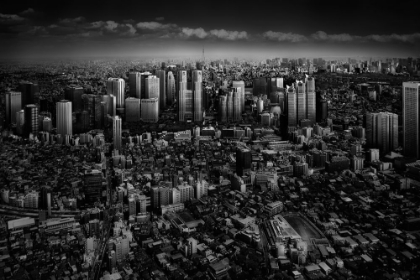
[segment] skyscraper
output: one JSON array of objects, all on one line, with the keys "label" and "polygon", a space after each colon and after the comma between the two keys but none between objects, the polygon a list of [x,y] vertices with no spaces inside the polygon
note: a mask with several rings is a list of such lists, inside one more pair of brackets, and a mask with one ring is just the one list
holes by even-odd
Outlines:
[{"label": "skyscraper", "polygon": [[35,103],[35,94],[38,93],[39,89],[38,84],[35,84],[31,82],[23,82],[19,84],[19,90],[21,93],[22,101],[21,99],[21,104],[22,108],[25,108],[26,105]]},{"label": "skyscraper", "polygon": [[230,90],[227,94],[227,117],[229,121],[232,121],[233,119],[233,92],[231,91]]},{"label": "skyscraper", "polygon": [[295,88],[294,89],[293,84],[291,87],[287,86],[287,106],[288,122],[288,126],[297,126],[298,121],[297,116],[297,96]]},{"label": "skyscraper", "polygon": [[233,96],[233,121],[239,121],[242,119],[241,102],[241,90],[243,90],[239,87],[237,88],[232,88]]},{"label": "skyscraper", "polygon": [[243,176],[245,172],[250,170],[251,168],[252,157],[251,152],[249,149],[243,148],[237,148],[236,153],[236,172],[239,176]]},{"label": "skyscraper", "polygon": [[125,109],[126,115],[126,121],[129,122],[135,122],[140,121],[140,99],[138,98],[134,98],[130,97],[125,100],[125,104],[126,110]]},{"label": "skyscraper", "polygon": [[393,113],[385,112],[378,113],[366,113],[366,138],[368,146],[372,148],[379,148],[381,154],[385,154],[397,148],[398,146],[398,115]]},{"label": "skyscraper", "polygon": [[170,71],[169,70],[167,77],[167,92],[166,90],[167,96],[167,102],[170,106],[171,105],[174,103],[174,99],[177,98],[176,93],[176,83],[175,78],[172,72]]},{"label": "skyscraper", "polygon": [[324,120],[328,117],[328,104],[326,99],[320,94],[316,94],[316,122],[320,122]]},{"label": "skyscraper", "polygon": [[67,135],[71,135],[73,134],[72,123],[72,102],[67,100],[63,100],[56,103],[56,109],[57,117],[56,115],[57,122],[56,120],[57,128],[57,134],[59,134],[63,136]]},{"label": "skyscraper", "polygon": [[306,118],[310,120],[312,122],[312,126],[316,121],[316,104],[315,83],[315,79],[312,77],[306,77]]},{"label": "skyscraper", "polygon": [[25,108],[24,115],[25,120],[24,123],[24,137],[28,137],[31,132],[35,136],[33,137],[37,136],[38,132],[38,126],[39,128],[38,122],[39,118],[38,117],[38,108],[36,105],[32,104],[28,104]]},{"label": "skyscraper", "polygon": [[101,199],[102,191],[102,182],[104,181],[103,174],[101,171],[95,169],[93,170],[89,170],[85,171],[84,178],[84,191],[86,198],[87,202],[93,203]]},{"label": "skyscraper", "polygon": [[16,113],[16,131],[18,135],[22,135],[24,134],[25,124],[25,110],[21,110],[17,112]]},{"label": "skyscraper", "polygon": [[141,73],[139,72],[130,72],[129,75],[129,87],[130,97],[137,98],[141,98]]},{"label": "skyscraper", "polygon": [[203,119],[203,114],[202,101],[203,103],[202,96],[203,92],[202,91],[202,71],[200,70],[194,70],[192,74],[192,80],[193,86],[192,84],[193,94],[193,104],[194,118],[194,122],[201,122]]},{"label": "skyscraper", "polygon": [[13,92],[7,92],[6,95],[6,123],[9,124],[16,123],[16,113],[22,109],[21,106],[22,99],[21,94],[21,92],[17,92],[11,91]]},{"label": "skyscraper", "polygon": [[227,120],[227,96],[225,95],[220,95],[219,98],[219,118],[221,122],[226,122]]},{"label": "skyscraper", "polygon": [[149,77],[151,75],[153,75],[149,72],[144,72],[139,75],[141,75],[140,80],[141,84],[140,88],[141,86],[141,97],[139,98],[146,98],[146,92],[145,79]]},{"label": "skyscraper", "polygon": [[297,103],[297,121],[299,121],[302,119],[306,119],[307,112],[306,101],[306,95],[305,84],[303,81],[297,80],[296,83]]},{"label": "skyscraper", "polygon": [[119,150],[121,150],[122,146],[122,141],[121,137],[122,131],[122,120],[119,116],[115,116],[113,120],[113,139],[114,149]]},{"label": "skyscraper", "polygon": [[278,94],[279,90],[283,88],[283,78],[275,77],[273,77],[269,79],[268,88],[268,96],[272,104],[273,103],[278,103]]},{"label": "skyscraper", "polygon": [[159,98],[160,92],[160,80],[157,76],[151,75],[146,78],[145,79],[145,97],[146,99],[155,98]]},{"label": "skyscraper", "polygon": [[166,98],[166,74],[165,70],[157,70],[156,75],[159,79],[159,107],[160,111],[164,110],[166,106],[167,101]]},{"label": "skyscraper", "polygon": [[267,87],[268,87],[267,83],[267,79],[265,77],[261,77],[253,80],[253,95],[257,95],[255,96],[267,94]]},{"label": "skyscraper", "polygon": [[240,107],[241,115],[245,108],[245,82],[243,81],[233,81],[232,83],[232,87],[235,88],[241,88],[240,95]]},{"label": "skyscraper", "polygon": [[123,79],[119,78],[109,78],[107,81],[107,93],[110,94],[114,95],[116,98],[116,108],[119,109],[123,109],[125,104],[125,82]]},{"label": "skyscraper", "polygon": [[154,123],[158,122],[159,118],[158,111],[159,113],[159,99],[157,98],[152,98],[148,99],[141,99],[141,119],[145,122],[150,122]]},{"label": "skyscraper", "polygon": [[65,94],[64,98],[67,100],[71,101],[72,105],[72,108],[73,112],[78,112],[82,111],[82,105],[83,107],[82,98],[83,93],[84,95],[84,90],[82,87],[76,86],[70,86],[65,89]]},{"label": "skyscraper", "polygon": [[420,157],[420,82],[416,81],[411,81],[409,82],[404,82],[403,85],[402,99],[403,99],[403,144],[404,154],[407,156],[413,156],[419,159]]},{"label": "skyscraper", "polygon": [[188,88],[187,81],[187,71],[182,70],[184,71],[179,71],[178,77],[179,85],[178,107],[179,117],[179,121],[186,121],[189,119],[193,120],[193,95],[192,90],[186,89]]}]

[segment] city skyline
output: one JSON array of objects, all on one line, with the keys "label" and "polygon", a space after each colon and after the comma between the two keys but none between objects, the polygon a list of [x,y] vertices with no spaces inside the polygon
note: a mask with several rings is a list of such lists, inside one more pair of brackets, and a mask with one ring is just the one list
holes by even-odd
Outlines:
[{"label": "city skyline", "polygon": [[81,9],[78,1],[62,4],[33,3],[28,1],[20,1],[16,3],[9,3],[0,9],[0,37],[4,43],[0,48],[0,59],[47,59],[87,57],[116,57],[158,58],[163,59],[172,57],[201,58],[204,47],[206,58],[233,57],[256,59],[288,56],[319,57],[377,56],[388,57],[419,56],[420,36],[420,25],[416,18],[415,9],[409,9],[414,5],[414,1],[404,1],[397,6],[376,1],[353,1],[349,3],[299,1],[292,3],[279,3],[268,1],[254,7],[235,1],[200,4],[190,1],[179,3],[164,2],[159,5],[152,2],[142,3],[128,2],[125,6],[93,1]]}]

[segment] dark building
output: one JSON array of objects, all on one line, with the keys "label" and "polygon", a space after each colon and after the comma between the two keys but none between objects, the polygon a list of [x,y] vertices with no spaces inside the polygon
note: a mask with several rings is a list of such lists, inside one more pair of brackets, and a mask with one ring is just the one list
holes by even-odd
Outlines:
[{"label": "dark building", "polygon": [[253,80],[253,94],[254,96],[263,95],[267,94],[268,84],[267,85],[267,80],[265,77],[261,77]]},{"label": "dark building", "polygon": [[236,172],[239,176],[243,176],[245,172],[251,169],[251,165],[252,157],[251,152],[249,149],[243,148],[237,148],[236,153]]},{"label": "dark building", "polygon": [[24,128],[24,136],[28,138],[30,133],[31,133],[35,136],[37,136],[39,127],[38,122],[39,121],[38,114],[38,108],[37,106],[33,104],[29,104],[28,106],[27,104],[24,110],[25,121]]},{"label": "dark building", "polygon": [[31,104],[35,104],[35,94],[39,92],[39,89],[38,84],[35,84],[31,82],[23,82],[19,84],[19,90],[21,93],[22,101],[21,99],[21,104],[22,108],[25,108],[26,105]]},{"label": "dark building", "polygon": [[350,159],[346,157],[342,156],[333,156],[330,161],[325,162],[325,167],[327,172],[332,173],[336,172],[340,172],[342,171],[350,168]]},{"label": "dark building", "polygon": [[321,122],[328,118],[328,105],[327,100],[324,99],[320,97],[319,98],[317,93],[316,104],[316,120],[317,122]]},{"label": "dark building", "polygon": [[76,87],[72,86],[74,87],[69,87],[65,89],[65,99],[71,101],[72,103],[72,108],[73,112],[77,112],[82,111],[83,107],[82,98],[83,93],[84,95],[84,91],[82,87]]},{"label": "dark building", "polygon": [[87,203],[93,203],[101,199],[102,195],[102,191],[103,175],[101,171],[97,170],[90,170],[85,172],[84,179],[84,191]]}]

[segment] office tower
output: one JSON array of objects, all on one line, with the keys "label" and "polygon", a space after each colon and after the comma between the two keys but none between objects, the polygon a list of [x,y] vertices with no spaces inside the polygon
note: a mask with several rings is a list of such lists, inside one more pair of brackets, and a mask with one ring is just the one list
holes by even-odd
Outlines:
[{"label": "office tower", "polygon": [[146,98],[146,92],[145,79],[152,75],[150,72],[144,72],[140,74],[141,76],[140,75],[141,87],[140,85],[141,89],[141,97],[139,98]]},{"label": "office tower", "polygon": [[6,123],[9,124],[15,124],[16,122],[16,113],[22,109],[21,107],[22,97],[21,92],[7,92],[6,95]]},{"label": "office tower", "polygon": [[279,90],[283,88],[283,78],[273,77],[269,79],[268,88],[268,93],[271,103],[278,103],[278,94]]},{"label": "office tower", "polygon": [[119,78],[109,78],[107,81],[107,94],[109,95],[111,94],[115,96],[116,100],[116,108],[119,109],[123,109],[124,108],[125,94],[125,82],[123,79]]},{"label": "office tower", "polygon": [[385,154],[398,147],[398,115],[393,113],[385,112],[378,113],[366,113],[366,138],[368,146],[374,148],[379,148],[381,153],[381,154]]},{"label": "office tower", "polygon": [[116,96],[112,94],[108,95],[103,95],[102,97],[102,101],[107,103],[108,108],[107,111],[110,116],[114,117],[116,114]]},{"label": "office tower", "polygon": [[23,135],[25,126],[24,127],[25,121],[25,111],[23,110],[19,110],[21,111],[16,112],[16,131],[18,135]]},{"label": "office tower", "polygon": [[49,132],[51,132],[52,128],[52,123],[51,118],[47,117],[46,116],[43,120],[42,125],[42,131]]},{"label": "office tower", "polygon": [[19,85],[19,90],[21,93],[21,107],[24,108],[25,108],[26,105],[31,104],[35,104],[35,94],[39,92],[39,89],[38,84],[35,84],[31,82],[21,82]]},{"label": "office tower", "polygon": [[130,72],[129,75],[129,89],[130,97],[135,98],[141,98],[141,73],[139,72]]},{"label": "office tower", "polygon": [[264,109],[264,100],[260,98],[259,97],[256,103],[257,113],[260,114],[261,114]]},{"label": "office tower", "polygon": [[234,92],[231,91],[227,92],[227,119],[230,121],[234,120],[233,119],[233,93]]},{"label": "office tower", "polygon": [[119,116],[115,116],[113,120],[113,139],[114,149],[117,150],[121,150],[122,146],[122,141],[121,137],[122,131],[122,120]]},{"label": "office tower", "polygon": [[141,99],[137,98],[130,97],[125,100],[125,105],[126,111],[125,109],[126,117],[126,121],[129,122],[135,122],[140,121],[140,100]]},{"label": "office tower", "polygon": [[267,87],[268,87],[267,83],[267,79],[265,77],[261,77],[253,80],[253,95],[257,95],[255,96],[267,94]]},{"label": "office tower", "polygon": [[306,95],[305,84],[303,81],[297,80],[296,83],[297,103],[297,121],[301,120],[302,119],[306,119],[307,112],[306,101]]},{"label": "office tower", "polygon": [[103,177],[103,173],[99,170],[93,169],[94,170],[89,170],[85,171],[84,178],[84,192],[87,202],[93,203],[100,200],[102,196],[102,187],[104,179]]},{"label": "office tower", "polygon": [[160,79],[157,77],[153,75],[151,75],[146,78],[145,79],[145,99],[155,98],[159,98],[160,92]]},{"label": "office tower", "polygon": [[82,95],[84,94],[84,90],[82,87],[76,86],[70,86],[65,89],[65,93],[64,98],[72,103],[72,112],[78,112],[82,111],[83,106],[82,99]]},{"label": "office tower", "polygon": [[164,110],[166,106],[167,101],[166,98],[166,74],[165,70],[157,70],[156,75],[159,79],[159,107],[160,111]]},{"label": "office tower", "polygon": [[312,125],[316,123],[316,104],[315,83],[315,79],[312,77],[306,77],[306,118],[310,120],[312,123]]},{"label": "office tower", "polygon": [[316,122],[321,122],[327,119],[328,115],[328,104],[327,100],[323,97],[323,95],[317,93],[316,96]]},{"label": "office tower", "polygon": [[268,113],[265,113],[261,114],[261,124],[264,126],[270,126],[271,124],[271,114],[267,112]]},{"label": "office tower", "polygon": [[232,88],[233,96],[233,121],[239,121],[242,119],[241,102],[241,90],[243,90],[239,87],[237,88]]},{"label": "office tower", "polygon": [[25,119],[24,124],[25,122],[24,129],[24,137],[28,137],[31,132],[34,136],[37,136],[38,132],[38,119],[39,121],[38,114],[38,108],[33,104],[27,104],[24,110],[25,110],[24,117]]},{"label": "office tower", "polygon": [[403,98],[403,143],[404,155],[409,156],[416,157],[418,160],[420,157],[420,82],[416,81],[411,81],[409,82],[404,82],[403,85],[402,100]]},{"label": "office tower", "polygon": [[101,123],[104,128],[108,126],[108,104],[106,102],[102,101],[100,102],[101,118]]},{"label": "office tower", "polygon": [[192,80],[193,100],[193,110],[194,122],[201,122],[203,119],[203,110],[202,106],[203,102],[202,97],[203,93],[202,84],[202,71],[200,70],[194,70],[192,74]]},{"label": "office tower", "polygon": [[57,134],[61,135],[64,137],[66,135],[71,135],[73,134],[72,123],[72,105],[71,101],[65,100],[63,100],[56,103],[56,110],[57,114],[56,118],[57,128]]},{"label": "office tower", "polygon": [[159,113],[159,99],[157,98],[152,98],[148,99],[141,99],[141,117],[142,121],[147,122],[155,123],[158,122],[159,118],[158,111]]},{"label": "office tower", "polygon": [[187,83],[187,71],[179,71],[178,77],[179,83],[179,94],[178,101],[179,117],[179,121],[186,121],[189,119],[193,119],[193,95],[192,90],[186,89],[188,88]]},{"label": "office tower", "polygon": [[227,96],[225,95],[220,95],[219,100],[219,117],[221,122],[226,122],[228,117],[227,108]]},{"label": "office tower", "polygon": [[297,116],[297,96],[295,88],[293,86],[291,87],[287,86],[287,98],[288,96],[287,104],[288,126],[297,126],[298,121]]},{"label": "office tower", "polygon": [[232,83],[232,87],[235,88],[241,88],[240,93],[240,109],[241,115],[245,108],[245,82],[243,81],[233,81]]},{"label": "office tower", "polygon": [[167,92],[166,90],[167,96],[167,102],[170,106],[171,105],[173,104],[175,99],[177,99],[176,92],[176,85],[175,76],[174,78],[173,72],[169,71],[167,75]]},{"label": "office tower", "polygon": [[251,168],[252,157],[250,149],[239,147],[236,150],[236,172],[238,176],[243,176],[245,172],[250,170]]}]

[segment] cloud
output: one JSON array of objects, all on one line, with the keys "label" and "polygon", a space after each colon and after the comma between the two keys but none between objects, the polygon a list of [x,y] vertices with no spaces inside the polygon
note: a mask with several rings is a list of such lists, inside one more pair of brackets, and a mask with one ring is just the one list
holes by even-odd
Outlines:
[{"label": "cloud", "polygon": [[26,19],[18,15],[14,14],[4,14],[0,13],[0,24],[14,24],[23,22]]},{"label": "cloud", "polygon": [[420,41],[420,33],[414,33],[412,34],[405,34],[397,35],[399,34],[383,35],[370,35],[365,37],[366,39],[374,41],[383,43],[392,42],[414,43],[419,43]]},{"label": "cloud", "polygon": [[178,26],[175,24],[164,24],[157,22],[151,21],[153,22],[140,22],[136,24],[136,27],[140,29],[147,30],[159,30],[172,28],[176,28]]},{"label": "cloud", "polygon": [[220,39],[229,40],[233,40],[248,39],[248,35],[247,32],[243,31],[229,31],[222,29],[218,30],[214,29],[216,30],[210,30],[209,33],[213,36]]},{"label": "cloud", "polygon": [[26,16],[31,15],[35,13],[35,10],[31,8],[29,8],[25,10],[21,12],[20,11],[20,15]]},{"label": "cloud", "polygon": [[292,33],[285,33],[281,32],[267,31],[266,33],[265,31],[262,35],[265,39],[273,41],[286,42],[292,42],[294,43],[299,42],[303,42],[308,40],[306,36],[298,34]]},{"label": "cloud", "polygon": [[163,21],[166,19],[163,17],[156,17],[155,20],[158,21]]},{"label": "cloud", "polygon": [[182,28],[180,36],[183,37],[188,38],[192,37],[196,37],[202,39],[206,38],[208,35],[208,33],[202,28]]},{"label": "cloud", "polygon": [[311,33],[311,38],[317,41],[330,41],[345,42],[352,41],[359,38],[359,36],[352,36],[346,33],[338,34],[327,34],[326,32],[322,31],[318,31],[312,34]]}]

